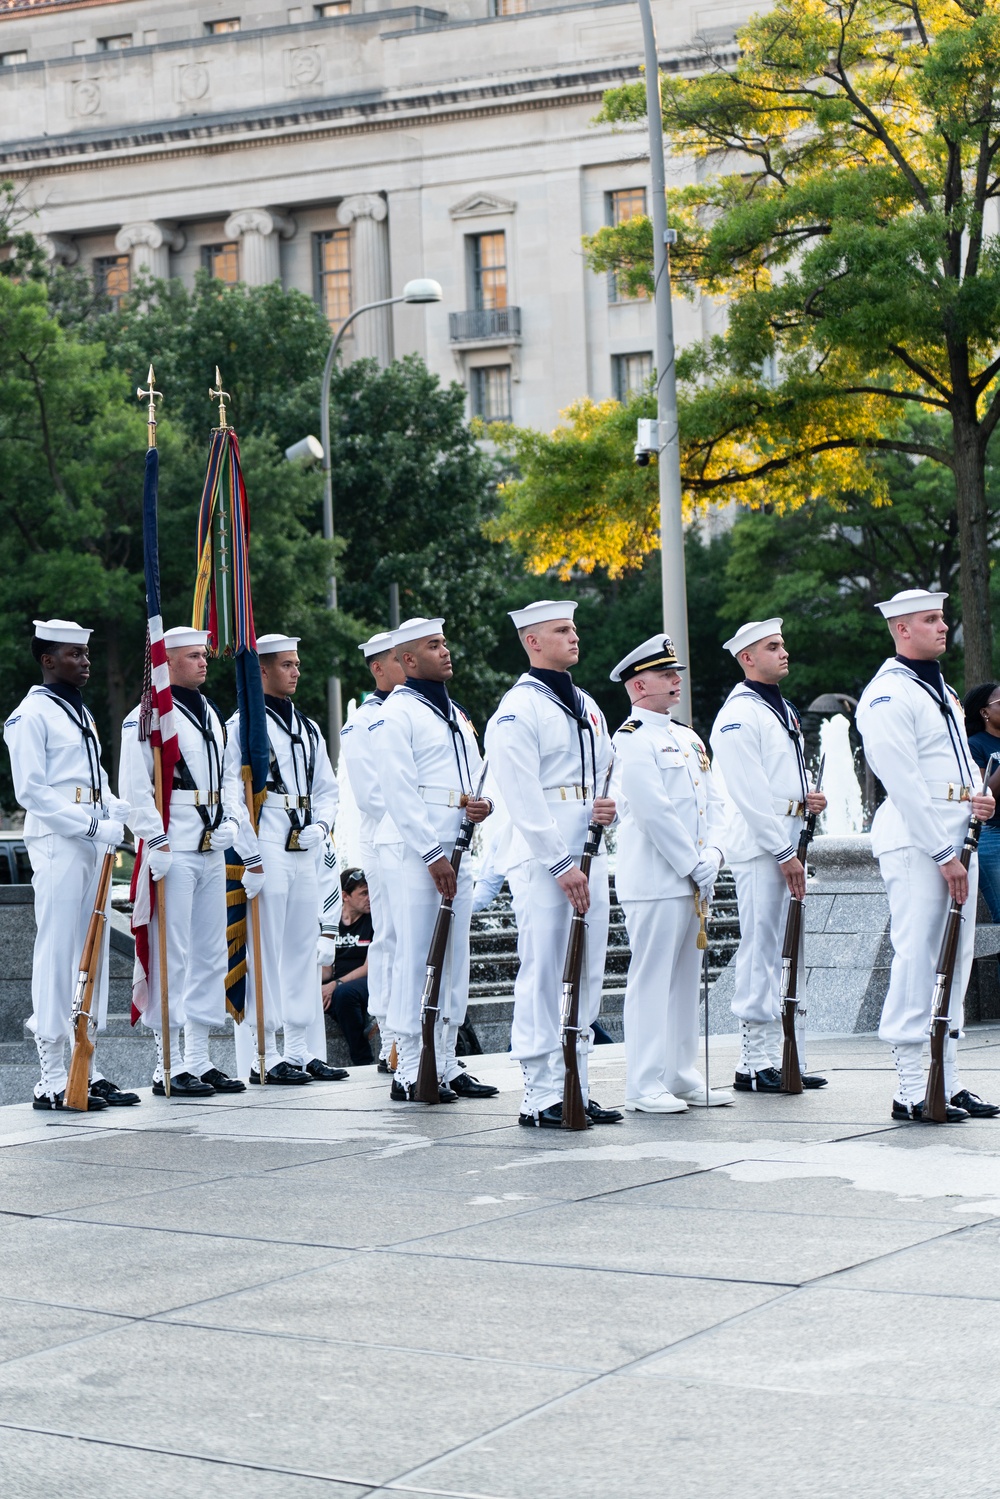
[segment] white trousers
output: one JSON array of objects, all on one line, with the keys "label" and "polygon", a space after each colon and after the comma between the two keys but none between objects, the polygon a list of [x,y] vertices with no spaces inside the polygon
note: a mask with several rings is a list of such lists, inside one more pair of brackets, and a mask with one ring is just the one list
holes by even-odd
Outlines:
[{"label": "white trousers", "polygon": [[[936,967],[950,900],[947,885],[933,859],[911,846],[886,853],[878,859],[890,906],[890,933],[893,949],[890,980],[879,1027],[880,1038],[892,1044],[921,1043],[928,1039]],[[974,957],[976,904],[978,888],[978,861],[974,856],[969,872],[969,896],[966,902],[949,1008],[953,1029],[961,1029],[964,1015],[964,997]]]},{"label": "white trousers", "polygon": [[378,851],[373,845],[362,843],[360,847],[360,863],[367,877],[374,936],[368,950],[368,1006],[370,1014],[378,1021],[380,1030],[385,1032],[396,943],[394,913],[392,903],[386,898],[384,877]]},{"label": "white trousers", "polygon": [[[442,900],[422,859],[404,843],[378,846],[385,899],[392,909],[395,923],[396,943],[391,977],[387,1024],[397,1041],[397,1077],[403,1084],[416,1082],[420,1046],[420,1003],[425,980],[428,950]],[[436,1044],[439,1077],[447,1082],[461,1071],[455,1059],[455,1044],[459,1027],[464,1021],[468,1004],[472,878],[467,859],[461,865],[450,936],[442,976],[439,1001],[440,1018]],[[450,856],[453,845],[445,845],[446,856]]]},{"label": "white trousers", "polygon": [[[281,1058],[274,1037],[277,1027],[284,1027],[284,1060],[303,1064],[314,1058],[309,1041],[318,1039],[322,1016],[321,992],[317,980],[316,954],[319,931],[319,885],[315,858],[308,851],[289,852],[278,842],[261,840],[266,885],[258,898],[261,938],[265,1031],[265,1065],[270,1070]],[[257,1067],[256,1009],[252,928],[248,909],[248,975],[245,1019],[236,1029],[239,1073]]]},{"label": "white trousers", "polygon": [[704,1080],[696,1065],[699,1037],[699,985],[703,955],[696,945],[699,923],[693,895],[623,903],[631,951],[624,1006],[627,1099],[653,1097],[665,1091],[676,1094],[704,1087]]},{"label": "white trousers", "polygon": [[765,1023],[780,1017],[780,993],[783,944],[789,894],[784,878],[776,861],[770,854],[731,866],[736,886],[741,938],[735,961],[735,989],[731,1007],[734,1014],[743,1021]]},{"label": "white trousers", "polygon": [[[561,1044],[561,1005],[562,979],[573,909],[558,882],[540,862],[531,859],[507,871],[517,923],[519,968],[515,981],[511,1055],[521,1061],[526,1083],[526,1102],[541,1110],[562,1099],[565,1072]],[[610,909],[607,856],[602,854],[592,863],[590,879],[590,903],[580,989],[580,1024],[585,1032],[600,1013]],[[585,1102],[588,1098],[587,1059],[590,1042],[586,1034],[578,1047],[581,1085]]]},{"label": "white trousers", "polygon": [[[33,871],[34,909],[37,929],[32,962],[32,1014],[28,1026],[40,1041],[60,1042],[70,1037],[70,1017],[86,934],[95,901],[105,846],[86,839],[47,834],[24,839]],[[107,1016],[110,921],[105,923],[100,966],[92,1008],[102,1029]]]},{"label": "white trousers", "polygon": [[[223,1026],[225,1019],[225,981],[228,964],[225,853],[221,850],[204,853],[186,851],[173,853],[171,866],[163,882],[166,918],[167,971],[170,1026],[177,1029],[193,1021],[211,1029]],[[143,1020],[153,1031],[161,1030],[158,917],[154,886],[153,914],[150,929],[149,1003]],[[171,1068],[176,1074],[180,1069],[180,1058],[172,1055]]]}]

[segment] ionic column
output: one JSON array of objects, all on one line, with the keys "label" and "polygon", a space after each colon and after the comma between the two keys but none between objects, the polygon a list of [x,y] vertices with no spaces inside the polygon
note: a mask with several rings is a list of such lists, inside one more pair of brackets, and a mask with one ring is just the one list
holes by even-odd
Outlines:
[{"label": "ionic column", "polygon": [[265,285],[280,279],[280,253],[279,238],[289,239],[294,235],[296,228],[294,219],[274,209],[257,208],[235,211],[227,218],[224,228],[226,239],[240,241],[240,279],[249,285]]},{"label": "ionic column", "polygon": [[116,235],[115,246],[119,253],[129,253],[131,257],[131,277],[133,285],[139,276],[145,274],[158,279],[167,279],[169,275],[169,254],[171,250],[178,251],[183,248],[185,241],[184,233],[171,224],[159,221],[143,221],[125,224]]},{"label": "ionic column", "polygon": [[79,247],[75,239],[70,236],[55,234],[38,234],[37,239],[38,243],[43,252],[52,263],[70,266],[76,264],[79,259]]},{"label": "ionic column", "polygon": [[[372,194],[362,194],[345,199],[338,208],[338,223],[347,226],[353,225],[351,248],[351,308],[388,298],[391,294],[387,215],[387,205],[382,197]],[[382,367],[392,361],[392,332],[391,309],[387,307],[364,315],[354,325],[358,356],[375,358]]]}]

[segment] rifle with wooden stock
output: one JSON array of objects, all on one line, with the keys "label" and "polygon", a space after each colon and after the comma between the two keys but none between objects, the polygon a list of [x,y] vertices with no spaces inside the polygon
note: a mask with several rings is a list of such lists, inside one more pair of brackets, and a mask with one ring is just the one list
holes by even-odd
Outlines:
[{"label": "rifle with wooden stock", "polygon": [[[957,961],[964,908],[953,898],[950,904],[937,964],[930,1025],[930,1062],[923,1106],[923,1118],[938,1123],[947,1123],[947,1101],[944,1078],[945,1047],[950,1028],[950,1002],[955,966]],[[982,824],[973,814],[970,819],[959,860],[967,872],[977,849]],[[989,780],[1000,762],[1000,756],[990,756],[983,778],[983,793],[987,792]]]},{"label": "rifle with wooden stock", "polygon": [[82,953],[71,1015],[71,1032],[73,1036],[73,1048],[64,1098],[65,1108],[86,1112],[88,1108],[91,1061],[95,1050],[92,1032],[97,1026],[97,1017],[92,1013],[93,997],[102,959],[104,930],[107,920],[106,908],[110,889],[115,848],[109,847],[105,853],[99,877],[94,908],[89,922]]},{"label": "rifle with wooden stock", "polygon": [[[436,920],[428,952],[421,1003],[421,1049],[414,1092],[415,1100],[430,1104],[440,1103],[435,1041],[435,1026],[439,1012],[439,999],[443,968],[454,917],[453,898],[443,897]],[[475,826],[467,814],[463,819],[450,860],[457,879],[463,857],[471,845]],[[465,801],[481,799],[488,767],[484,762],[476,792]]]},{"label": "rifle with wooden stock", "polygon": [[[801,1094],[803,1088],[796,1030],[796,1017],[798,1008],[799,966],[804,915],[804,901],[790,897],[782,953],[782,970],[780,991],[783,1040],[781,1075],[781,1091],[790,1094]],[[805,869],[809,845],[814,837],[818,814],[810,811],[805,818],[795,855]],[[816,779],[815,792],[821,789],[825,765],[825,756],[821,759]]]},{"label": "rifle with wooden stock", "polygon": [[[572,918],[562,981],[561,1018],[561,1036],[564,1064],[564,1089],[562,1107],[562,1128],[579,1131],[588,1128],[587,1114],[583,1103],[579,1069],[578,1041],[582,1031],[579,1018],[580,984],[586,937],[587,923],[584,913],[574,910]],[[604,826],[592,820],[589,825],[579,869],[588,879],[593,860],[599,853]],[[612,755],[605,778],[602,798],[607,796],[614,764]]]}]

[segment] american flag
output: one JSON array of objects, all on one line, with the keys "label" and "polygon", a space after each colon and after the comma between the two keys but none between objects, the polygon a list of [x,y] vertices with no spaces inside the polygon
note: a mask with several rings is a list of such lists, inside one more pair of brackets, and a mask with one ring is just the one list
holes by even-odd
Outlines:
[{"label": "american flag", "polygon": [[[165,832],[169,825],[170,800],[174,769],[180,756],[161,612],[158,549],[158,450],[150,447],[146,455],[143,503],[143,537],[147,616],[147,634],[143,689],[139,722],[139,738],[150,742],[154,751],[160,750],[162,770],[163,820]],[[149,846],[140,840],[132,876],[131,891],[133,906],[131,925],[135,937],[136,955],[133,976],[132,1025],[136,1024],[149,1003],[150,922],[155,903],[149,867]]]}]

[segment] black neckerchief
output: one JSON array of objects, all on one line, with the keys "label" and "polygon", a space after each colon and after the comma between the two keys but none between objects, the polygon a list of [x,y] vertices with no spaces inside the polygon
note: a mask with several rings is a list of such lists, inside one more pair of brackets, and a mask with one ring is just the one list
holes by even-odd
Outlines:
[{"label": "black neckerchief", "polygon": [[196,719],[203,729],[207,727],[207,704],[205,698],[199,690],[173,685],[171,689],[172,697],[175,703],[179,704],[188,711],[189,715]]},{"label": "black neckerchief", "polygon": [[808,793],[808,782],[800,734],[800,722],[797,712],[791,703],[784,699],[777,685],[758,682],[747,678],[744,683],[774,714],[787,732],[795,750],[803,803]]},{"label": "black neckerchief", "polygon": [[939,662],[935,660],[914,660],[897,653],[895,660],[915,674],[924,684],[932,689],[943,702],[945,699],[945,684]]},{"label": "black neckerchief", "polygon": [[975,786],[976,778],[956,725],[956,716],[952,709],[942,672],[938,661],[913,660],[897,653],[895,662],[912,674],[918,683],[933,699],[944,717],[952,750],[962,779],[971,786]]},{"label": "black neckerchief", "polygon": [[[318,743],[317,732],[309,721],[297,712],[291,699],[264,694],[264,698],[267,714],[288,733],[291,744],[292,765],[295,778],[295,793],[297,797],[308,796],[311,804],[303,809],[304,817],[300,816],[300,809],[285,809],[293,830],[299,830],[312,822],[311,800]],[[290,794],[282,778],[274,749],[269,747],[269,781],[280,794]],[[299,765],[296,747],[302,752],[302,777],[300,780]]]},{"label": "black neckerchief", "polygon": [[378,689],[371,693],[371,698],[377,702],[380,703],[384,702],[389,696],[391,692],[379,689]]},{"label": "black neckerchief", "polygon": [[449,728],[461,789],[471,794],[474,788],[466,743],[455,710],[457,705],[452,702],[445,683],[407,677],[404,686],[428,704],[445,722]]},{"label": "black neckerchief", "polygon": [[581,768],[581,786],[587,787],[585,731],[589,736],[593,794],[597,796],[596,741],[593,728],[587,715],[586,706],[582,693],[575,685],[569,672],[532,667],[528,672],[528,676],[557,701],[573,720],[577,729]]},{"label": "black neckerchief", "polygon": [[279,697],[268,694],[264,694],[265,707],[277,715],[283,722],[288,731],[292,733],[294,720],[294,705],[289,697]]},{"label": "black neckerchief", "polygon": [[[207,788],[199,788],[182,753],[179,753],[174,772],[173,787],[183,790],[206,790],[217,795],[217,800],[211,812],[199,803],[196,807],[206,832],[210,833],[221,824],[223,817],[222,788],[222,765],[217,741],[209,720],[208,701],[199,690],[172,685],[171,692],[174,705],[199,731],[205,744],[209,783]],[[206,853],[211,846],[205,839],[201,851]]]},{"label": "black neckerchief", "polygon": [[93,805],[102,804],[101,786],[100,746],[94,727],[92,718],[87,709],[80,690],[71,684],[61,682],[43,683],[43,691],[64,710],[81,732],[88,763],[88,773],[93,800]]}]

